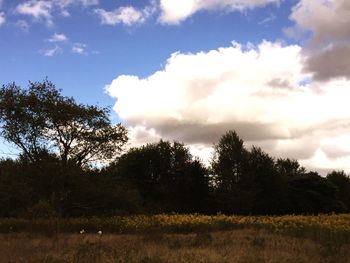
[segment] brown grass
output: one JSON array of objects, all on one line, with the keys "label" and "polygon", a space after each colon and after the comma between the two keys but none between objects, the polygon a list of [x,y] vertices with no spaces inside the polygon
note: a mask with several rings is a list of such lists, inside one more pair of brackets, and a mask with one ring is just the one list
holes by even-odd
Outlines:
[{"label": "brown grass", "polygon": [[31,234],[0,234],[0,262],[47,263],[58,263],[75,262],[79,263],[118,262],[140,262],[145,263],[168,262],[236,262],[245,263],[266,262],[291,263],[336,262],[343,263],[350,262],[350,244],[339,245],[325,242],[320,243],[306,238],[298,238],[269,232],[265,230],[242,229],[236,230],[213,232],[201,232],[185,234],[169,234],[155,233],[128,235],[104,234],[100,236],[96,234],[60,234],[50,237]]}]

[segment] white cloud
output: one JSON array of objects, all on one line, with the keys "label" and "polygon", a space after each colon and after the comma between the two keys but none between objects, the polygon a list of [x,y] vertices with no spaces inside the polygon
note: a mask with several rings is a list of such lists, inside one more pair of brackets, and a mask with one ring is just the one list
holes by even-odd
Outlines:
[{"label": "white cloud", "polygon": [[161,12],[160,21],[164,23],[172,24],[176,24],[186,19],[197,12],[203,10],[220,10],[225,12],[236,11],[242,11],[248,9],[252,9],[257,7],[261,7],[271,3],[279,3],[281,0],[188,0],[184,1],[164,0],[160,0],[160,6]]},{"label": "white cloud", "polygon": [[55,46],[55,47],[51,49],[42,50],[38,51],[45,56],[50,57],[52,57],[61,53],[62,51],[62,50],[59,46]]},{"label": "white cloud", "polygon": [[[160,138],[180,140],[188,144],[194,152],[201,153],[203,158],[207,158],[213,143],[229,129],[235,129],[248,145],[258,145],[273,155],[300,159],[310,168],[316,167],[349,169],[345,161],[350,162],[350,140],[340,139],[350,133],[350,111],[347,101],[350,96],[350,82],[344,79],[322,82],[310,81],[310,75],[303,72],[304,57],[298,45],[284,46],[282,44],[263,41],[259,46],[250,45],[242,46],[236,43],[229,47],[193,54],[174,53],[167,61],[165,68],[142,80],[136,76],[123,75],[116,78],[107,88],[107,92],[117,100],[114,109],[123,121],[129,126],[134,145],[158,140]],[[319,151],[327,161],[323,164],[317,163]],[[341,143],[341,152],[339,146],[339,139]]]},{"label": "white cloud", "polygon": [[79,5],[83,7],[83,8],[87,8],[93,6],[95,6],[99,4],[99,0],[53,0],[54,5],[60,9],[60,15],[64,17],[70,17],[70,13],[67,9],[73,5]]},{"label": "white cloud", "polygon": [[76,54],[82,55],[87,54],[86,51],[86,46],[87,48],[86,44],[80,43],[75,43],[72,48],[71,51]]},{"label": "white cloud", "polygon": [[68,38],[63,34],[59,34],[55,33],[52,37],[47,40],[49,42],[53,43],[60,42],[64,42],[68,40]]},{"label": "white cloud", "polygon": [[272,22],[276,19],[276,15],[275,15],[271,13],[268,15],[268,16],[259,22],[258,23],[259,25],[263,25],[268,24]]},{"label": "white cloud", "polygon": [[0,12],[0,28],[6,21],[5,13],[4,12]]},{"label": "white cloud", "polygon": [[143,9],[137,9],[131,6],[124,7],[120,7],[112,11],[107,11],[103,9],[95,9],[94,11],[100,18],[102,24],[111,25],[113,26],[119,24],[123,24],[129,26],[136,24],[140,24],[145,22],[156,10],[153,1],[150,6],[147,6]]},{"label": "white cloud", "polygon": [[15,13],[19,14],[26,15],[33,17],[36,21],[43,21],[47,23],[47,25],[52,26],[53,24],[53,14],[58,11],[61,15],[66,17],[71,15],[66,9],[73,5],[79,5],[83,7],[88,7],[100,4],[98,0],[30,0],[26,1],[23,1],[23,3],[18,4],[15,9]]},{"label": "white cloud", "polygon": [[71,16],[69,12],[66,10],[62,10],[60,14],[62,15],[60,16],[66,17],[70,17]]},{"label": "white cloud", "polygon": [[94,6],[99,4],[99,1],[97,0],[56,0],[54,1],[56,5],[62,8],[65,8],[69,6],[74,4],[78,4],[84,7]]},{"label": "white cloud", "polygon": [[41,20],[45,21],[50,27],[53,24],[51,12],[53,6],[52,2],[46,1],[31,0],[20,4],[16,7],[15,11],[19,14],[31,16],[35,19],[39,21]]},{"label": "white cloud", "polygon": [[349,37],[350,15],[350,2],[347,0],[323,0],[319,1],[311,0],[300,0],[300,2],[294,7],[290,16],[290,19],[295,22],[297,26],[294,30],[300,29],[313,32],[312,41],[319,44],[328,42],[334,39],[345,40]]},{"label": "white cloud", "polygon": [[327,81],[328,79],[346,77],[350,79],[350,29],[350,1],[346,0],[324,0],[320,1],[310,0],[301,0],[293,9],[289,19],[295,22],[295,26],[286,30],[289,35],[295,36],[299,36],[306,32],[311,33],[311,37],[308,44],[304,49],[305,53],[308,54],[309,58],[306,64],[306,70],[314,73],[314,77],[319,80]]},{"label": "white cloud", "polygon": [[30,27],[28,23],[24,20],[17,20],[19,21],[15,22],[14,26],[15,24],[15,28],[16,27],[25,32],[28,32]]},{"label": "white cloud", "polygon": [[82,5],[86,7],[89,6],[97,5],[99,4],[99,0],[79,0],[79,1]]}]

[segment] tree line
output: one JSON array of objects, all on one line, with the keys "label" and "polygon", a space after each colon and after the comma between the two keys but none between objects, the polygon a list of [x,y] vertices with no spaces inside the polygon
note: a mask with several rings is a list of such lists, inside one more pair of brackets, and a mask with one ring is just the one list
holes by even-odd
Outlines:
[{"label": "tree line", "polygon": [[316,172],[307,170],[300,165],[298,161],[286,158],[275,159],[258,147],[246,148],[243,141],[234,130],[227,131],[214,146],[214,152],[210,165],[206,167],[200,160],[193,157],[184,143],[164,141],[124,150],[128,138],[126,128],[120,124],[114,125],[109,120],[109,109],[91,105],[79,104],[72,97],[67,97],[48,80],[41,82],[30,82],[26,90],[13,83],[5,85],[0,89],[0,135],[21,150],[17,159],[0,159],[0,217],[19,217],[30,218],[60,216],[65,217],[88,216],[107,216],[123,214],[150,213],[165,213],[246,214],[260,215],[265,214],[311,214],[350,211],[350,178],[342,171],[334,171],[323,177]]}]

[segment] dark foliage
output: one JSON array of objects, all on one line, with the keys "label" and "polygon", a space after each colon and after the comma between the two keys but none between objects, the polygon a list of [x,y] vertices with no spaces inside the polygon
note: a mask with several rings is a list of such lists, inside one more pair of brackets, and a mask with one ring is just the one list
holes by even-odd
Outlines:
[{"label": "dark foliage", "polygon": [[327,175],[327,181],[334,185],[335,186],[337,190],[336,194],[339,199],[343,204],[345,207],[346,212],[350,212],[350,180],[349,176],[344,173],[344,171],[333,171]]},{"label": "dark foliage", "polygon": [[18,147],[29,160],[33,162],[40,161],[48,153],[54,154],[64,163],[72,162],[80,166],[85,166],[91,162],[96,161],[110,160],[116,156],[127,141],[127,132],[125,128],[119,124],[112,125],[108,117],[109,113],[108,109],[90,105],[79,104],[72,98],[63,96],[59,90],[50,81],[46,80],[42,82],[30,82],[28,89],[22,89],[14,83],[3,86],[0,90],[0,116],[1,134],[4,139]]},{"label": "dark foliage", "polygon": [[203,212],[207,209],[206,204],[209,194],[208,171],[198,160],[194,160],[187,149],[183,144],[176,142],[172,143],[161,141],[159,143],[151,144],[138,148],[134,148],[122,156],[113,164],[107,169],[113,176],[129,182],[137,188],[144,201],[144,209],[154,212],[183,212],[187,213],[194,212]]},{"label": "dark foliage", "polygon": [[[72,98],[62,96],[52,83],[46,80],[41,83],[30,83],[29,88],[24,90],[14,84],[3,86],[0,90],[0,112],[1,136],[22,150],[20,157],[15,160],[8,159],[0,160],[0,217],[12,217],[45,218],[59,216],[67,217],[86,216],[104,216],[120,214],[177,212],[178,213],[201,213],[214,214],[219,212],[230,214],[310,214],[350,211],[350,178],[343,172],[335,171],[323,177],[315,172],[309,172],[299,164],[297,160],[285,159],[274,159],[257,146],[246,150],[243,141],[235,131],[229,131],[221,137],[218,143],[214,145],[214,153],[210,168],[205,167],[199,160],[193,158],[184,143],[163,141],[131,149],[122,155],[118,156],[127,140],[127,130],[121,125],[112,125],[108,117],[108,109],[79,104]],[[98,169],[88,164],[92,161],[111,161],[108,166]]]},{"label": "dark foliage", "polygon": [[75,216],[110,215],[129,212],[137,212],[140,201],[138,193],[115,179],[104,175],[99,174],[99,171],[87,171],[76,165],[62,165],[62,161],[52,158],[33,163],[23,158],[17,161],[9,160],[4,160],[0,162],[0,217],[7,217],[19,216],[23,217],[32,216],[34,209],[45,207],[49,210],[53,210],[58,215],[65,217]]},{"label": "dark foliage", "polygon": [[230,131],[221,137],[219,144],[215,145],[214,149],[215,151],[212,166],[213,172],[216,179],[214,186],[214,200],[218,211],[229,214],[233,213],[238,214],[296,214],[342,212],[348,210],[349,198],[349,191],[350,179],[343,173],[334,172],[326,177],[325,179],[315,172],[307,172],[296,160],[286,159],[279,159],[276,161],[267,154],[263,152],[260,148],[254,147],[250,150],[245,149],[242,141],[234,131]]},{"label": "dark foliage", "polygon": [[[349,211],[350,178],[343,172],[333,172],[324,178],[314,172],[307,172],[296,160],[282,159],[275,160],[259,148],[245,149],[242,144],[238,149],[245,156],[232,154],[241,158],[237,165],[235,159],[219,164],[220,152],[216,153],[212,170],[206,168],[199,160],[193,159],[188,150],[182,143],[161,141],[157,143],[151,144],[137,148],[133,148],[103,169],[84,168],[74,163],[66,163],[52,154],[43,154],[39,161],[32,162],[25,154],[16,160],[0,160],[0,217],[47,217],[51,215],[67,217],[84,216],[97,216],[123,214],[172,212],[183,213],[203,213],[214,214],[218,212],[230,214],[311,214]],[[234,143],[241,140],[232,140],[227,143]],[[228,167],[219,167],[226,163]]]}]

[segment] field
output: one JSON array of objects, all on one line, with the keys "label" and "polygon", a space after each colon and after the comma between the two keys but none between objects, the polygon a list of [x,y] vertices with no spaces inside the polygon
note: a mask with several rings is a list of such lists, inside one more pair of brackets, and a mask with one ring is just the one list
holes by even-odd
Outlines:
[{"label": "field", "polygon": [[0,262],[63,262],[194,262],[341,262],[350,262],[350,215],[289,216],[271,217],[266,216],[260,217],[226,216],[178,215],[135,216],[106,218],[55,219],[37,220],[0,219]]}]

